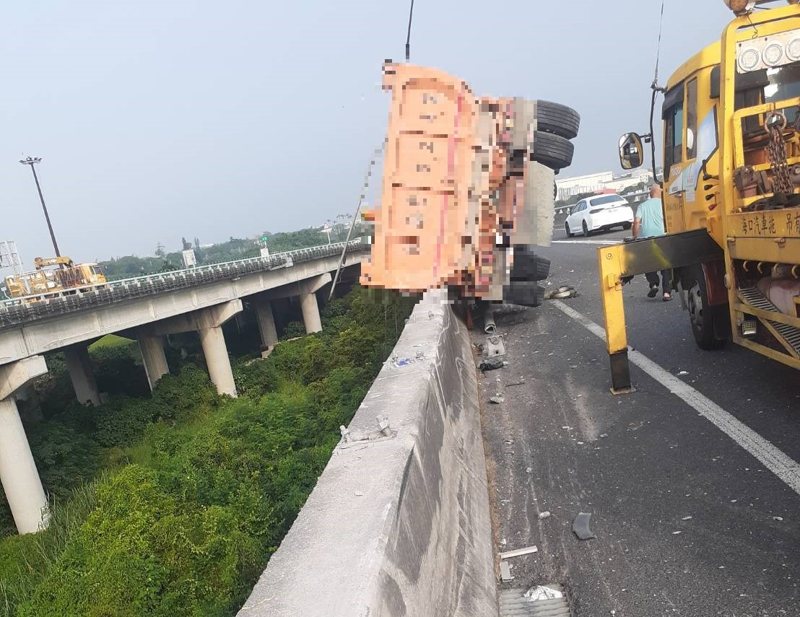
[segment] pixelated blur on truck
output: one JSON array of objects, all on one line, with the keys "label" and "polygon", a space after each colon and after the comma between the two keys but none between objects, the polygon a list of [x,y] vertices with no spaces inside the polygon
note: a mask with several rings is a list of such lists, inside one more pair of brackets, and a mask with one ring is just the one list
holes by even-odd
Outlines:
[{"label": "pixelated blur on truck", "polygon": [[462,80],[432,68],[387,62],[383,68],[384,86],[392,95],[386,142],[381,199],[378,208],[364,213],[364,218],[375,225],[370,259],[362,265],[361,283],[365,285],[412,292],[447,287],[451,298],[539,306],[545,292],[540,282],[549,275],[550,262],[535,253],[535,246],[549,246],[553,230],[556,173],[571,164],[574,146],[570,140],[577,136],[580,118],[573,109],[554,103],[516,98],[477,97]]}]

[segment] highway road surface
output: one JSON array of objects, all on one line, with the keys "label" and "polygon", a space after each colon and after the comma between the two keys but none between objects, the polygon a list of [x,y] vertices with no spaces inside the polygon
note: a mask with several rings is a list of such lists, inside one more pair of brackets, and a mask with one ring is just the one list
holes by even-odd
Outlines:
[{"label": "highway road surface", "polygon": [[[496,319],[506,344],[508,366],[482,374],[480,381],[486,449],[498,553],[535,545],[539,552],[508,559],[514,579],[501,587],[523,589],[550,583],[564,585],[575,617],[653,617],[665,615],[747,617],[800,616],[800,466],[800,373],[732,345],[719,352],[703,352],[695,347],[687,318],[676,296],[671,303],[647,299],[644,276],[625,287],[629,342],[641,355],[637,366],[631,366],[636,393],[622,396],[611,395],[607,355],[597,329],[603,325],[595,263],[598,243],[621,240],[623,232],[567,240],[561,231],[552,247],[541,252],[553,260],[551,283],[576,286],[581,296],[533,309],[505,309]],[[581,542],[572,531],[573,518],[580,512],[591,513],[591,530],[597,538]],[[487,402],[498,393],[504,398],[500,405]],[[473,333],[476,344],[485,338],[477,331]]]}]

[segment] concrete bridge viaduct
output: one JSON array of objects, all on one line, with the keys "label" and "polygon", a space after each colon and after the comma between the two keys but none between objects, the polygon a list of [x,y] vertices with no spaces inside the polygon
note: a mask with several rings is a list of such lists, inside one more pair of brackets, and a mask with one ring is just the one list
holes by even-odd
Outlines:
[{"label": "concrete bridge viaduct", "polygon": [[[47,501],[16,405],[15,394],[47,370],[43,353],[62,350],[76,397],[80,403],[100,405],[100,396],[89,362],[88,345],[104,335],[115,333],[137,339],[151,390],[169,370],[164,350],[164,335],[198,331],[210,378],[219,393],[235,397],[237,393],[222,327],[224,323],[243,310],[243,297],[254,305],[263,347],[270,348],[279,341],[271,301],[282,298],[299,297],[306,332],[313,333],[323,329],[315,292],[331,281],[346,245],[333,245],[113,282],[101,288],[23,300],[8,301],[0,305],[0,479],[19,533],[35,532],[48,524]],[[368,245],[352,241],[347,248],[345,267],[356,267],[368,253]]]}]

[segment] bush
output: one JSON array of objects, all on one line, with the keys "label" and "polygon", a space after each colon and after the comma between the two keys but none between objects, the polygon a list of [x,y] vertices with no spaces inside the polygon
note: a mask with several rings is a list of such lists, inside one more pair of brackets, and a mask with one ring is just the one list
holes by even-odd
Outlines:
[{"label": "bush", "polygon": [[97,504],[32,596],[17,612],[21,616],[57,615],[114,616],[138,616],[222,615],[230,610],[232,599],[241,594],[239,576],[257,557],[257,546],[237,529],[235,515],[224,507],[201,508],[190,502],[182,502],[163,490],[154,471],[130,464],[97,486]]},{"label": "bush", "polygon": [[[349,422],[398,335],[412,302],[390,294],[375,294],[356,288],[346,299],[333,302],[324,310],[325,332],[280,344],[267,359],[235,361],[234,371],[240,399],[219,398],[203,369],[186,364],[177,375],[165,375],[151,396],[114,395],[104,406],[49,405],[46,420],[28,425],[35,458],[44,482],[55,498],[53,523],[48,531],[32,536],[0,539],[0,615],[172,616],[233,615],[301,509],[339,438],[338,426]],[[119,344],[100,348],[112,358],[127,363]]]}]

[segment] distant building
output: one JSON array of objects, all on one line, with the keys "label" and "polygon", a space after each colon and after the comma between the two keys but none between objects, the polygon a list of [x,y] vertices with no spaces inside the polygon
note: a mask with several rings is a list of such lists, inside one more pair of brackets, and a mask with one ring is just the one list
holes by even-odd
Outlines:
[{"label": "distant building", "polygon": [[622,193],[627,189],[643,184],[649,184],[653,178],[652,171],[645,169],[641,169],[624,174],[615,177],[612,171],[601,172],[577,177],[560,179],[556,181],[557,189],[557,201],[567,201],[576,195],[590,193]]}]

